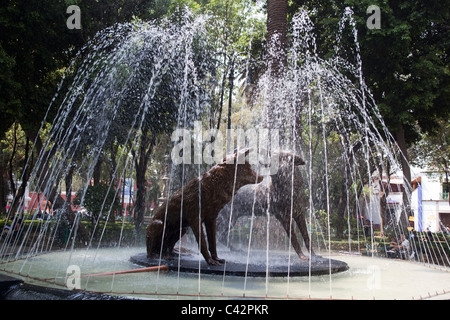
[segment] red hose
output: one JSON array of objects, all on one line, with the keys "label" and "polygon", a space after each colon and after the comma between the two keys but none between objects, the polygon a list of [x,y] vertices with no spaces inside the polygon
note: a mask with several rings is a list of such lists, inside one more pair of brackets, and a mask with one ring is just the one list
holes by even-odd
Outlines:
[{"label": "red hose", "polygon": [[159,266],[155,266],[142,268],[138,269],[134,269],[121,271],[112,272],[104,273],[91,274],[85,275],[81,275],[81,277],[82,277],[103,276],[133,273],[145,272],[164,271],[168,271],[169,269],[167,265],[163,265]]}]

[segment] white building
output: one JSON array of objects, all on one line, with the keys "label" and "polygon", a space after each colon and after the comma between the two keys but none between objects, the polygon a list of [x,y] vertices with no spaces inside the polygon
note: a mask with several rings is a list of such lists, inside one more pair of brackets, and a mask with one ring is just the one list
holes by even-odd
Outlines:
[{"label": "white building", "polygon": [[[450,227],[450,210],[449,195],[446,191],[447,181],[444,173],[429,169],[411,168],[411,172],[414,180],[411,182],[413,189],[411,196],[411,208],[414,214],[414,230],[419,231],[428,231],[437,232],[442,231],[444,227]],[[403,193],[403,178],[401,172],[390,177],[388,187],[386,177],[383,177],[383,188],[380,187],[379,176],[372,177],[372,185],[370,186],[371,196],[366,198],[364,202],[364,214],[367,219],[371,220],[373,224],[377,225],[381,224],[380,199],[384,194],[384,188],[389,188],[389,193],[387,197],[387,210],[390,212],[386,215],[389,219],[394,216],[398,221],[402,213]],[[382,223],[388,223],[388,220]]]},{"label": "white building", "polygon": [[430,231],[435,232],[442,231],[443,226],[450,227],[450,210],[449,195],[446,191],[447,181],[444,173],[431,170],[420,170],[415,180],[414,189],[411,198],[411,206],[414,213],[414,229],[418,231]]}]

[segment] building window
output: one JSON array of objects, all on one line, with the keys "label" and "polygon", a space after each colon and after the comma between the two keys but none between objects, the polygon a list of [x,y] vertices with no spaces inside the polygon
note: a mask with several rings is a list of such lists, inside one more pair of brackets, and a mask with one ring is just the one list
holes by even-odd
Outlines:
[{"label": "building window", "polygon": [[449,182],[443,182],[442,185],[442,199],[444,200],[448,200],[449,198]]}]

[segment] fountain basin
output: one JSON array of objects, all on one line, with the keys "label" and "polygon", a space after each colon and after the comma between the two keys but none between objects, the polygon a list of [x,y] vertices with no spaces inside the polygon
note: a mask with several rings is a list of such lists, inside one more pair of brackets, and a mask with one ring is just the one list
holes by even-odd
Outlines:
[{"label": "fountain basin", "polygon": [[[35,295],[30,289],[31,285],[48,288],[37,290],[50,294],[56,289],[65,290],[64,299],[92,299],[94,294],[98,294],[97,299],[110,299],[110,296],[125,298],[144,299],[238,299],[246,298],[263,299],[284,299],[368,299],[437,299],[442,300],[450,298],[450,268],[403,260],[364,256],[357,254],[333,253],[329,256],[334,260],[344,261],[349,267],[347,271],[313,276],[283,277],[279,276],[259,277],[250,276],[246,277],[220,274],[208,274],[200,269],[202,273],[184,272],[171,271],[167,272],[149,272],[109,275],[90,277],[86,275],[142,268],[131,261],[130,257],[137,256],[146,250],[142,247],[131,248],[107,248],[95,250],[78,250],[63,252],[51,252],[24,259],[0,263],[0,273],[22,280],[28,293]],[[68,265],[78,265],[81,271],[80,290],[89,294],[85,296],[72,296],[75,292],[66,288],[65,279]],[[243,253],[232,253],[219,250],[219,257],[226,259],[228,263],[246,261],[247,255]],[[275,265],[286,263],[287,252],[270,252],[269,261]],[[258,264],[266,261],[266,256],[252,251],[250,255],[250,264]],[[204,259],[195,254],[183,258],[197,264]],[[291,254],[291,263],[299,258]]]}]

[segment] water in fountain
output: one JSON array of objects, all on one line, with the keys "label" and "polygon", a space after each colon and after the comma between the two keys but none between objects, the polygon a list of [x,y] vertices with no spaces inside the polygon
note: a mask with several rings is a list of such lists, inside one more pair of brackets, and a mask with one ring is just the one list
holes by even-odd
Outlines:
[{"label": "water in fountain", "polygon": [[[197,295],[208,297],[244,297],[345,298],[409,298],[449,289],[441,279],[449,279],[444,267],[437,270],[403,261],[381,259],[375,256],[375,241],[372,224],[366,229],[358,218],[353,226],[350,220],[351,202],[361,213],[363,204],[373,205],[378,198],[374,193],[357,191],[372,179],[374,172],[399,170],[401,153],[387,130],[364,82],[356,32],[350,9],[343,16],[341,34],[350,30],[355,40],[355,65],[342,58],[338,49],[334,58],[323,60],[316,53],[313,25],[304,10],[294,17],[292,27],[292,42],[283,76],[273,79],[270,70],[261,79],[253,108],[253,119],[237,121],[235,126],[265,128],[279,134],[279,141],[268,139],[272,144],[271,152],[281,149],[300,155],[306,163],[303,167],[289,166],[285,173],[289,182],[282,191],[291,214],[289,223],[293,225],[294,197],[300,194],[304,205],[302,210],[313,246],[303,251],[310,256],[313,250],[330,261],[336,257],[351,266],[349,271],[335,275],[330,271],[320,276],[311,277],[312,259],[308,260],[309,270],[307,277],[297,277],[290,269],[299,260],[290,243],[297,230],[285,232],[273,216],[275,209],[267,199],[264,216],[256,218],[255,207],[259,200],[252,194],[252,205],[239,209],[238,193],[229,205],[229,215],[225,215],[225,238],[219,251],[229,264],[237,262],[245,265],[245,275],[207,274],[200,269],[202,257],[195,253],[198,248],[194,240],[184,240],[183,244],[194,252],[189,258],[178,256],[177,271],[165,273],[84,277],[80,285],[83,290],[129,295],[169,297]],[[55,207],[61,204],[57,189],[73,165],[76,174],[84,173],[85,191],[91,180],[95,166],[109,142],[126,146],[118,151],[117,163],[112,172],[113,177],[123,179],[132,161],[131,154],[138,150],[147,127],[152,131],[165,131],[159,127],[172,122],[179,128],[192,128],[195,120],[201,120],[204,101],[209,100],[202,74],[208,68],[207,53],[202,45],[203,17],[195,19],[188,15],[182,23],[139,23],[120,25],[103,31],[80,54],[76,72],[49,131],[47,142],[34,166],[29,186],[42,192]],[[135,268],[128,258],[146,249],[124,247],[117,238],[117,248],[101,249],[106,223],[102,226],[100,216],[93,227],[103,228],[97,244],[91,235],[85,249],[76,249],[77,240],[82,237],[79,212],[70,218],[62,209],[55,219],[42,223],[38,232],[33,232],[33,222],[1,240],[2,270],[25,277],[30,281],[53,286],[66,286],[68,266],[79,265],[84,275]],[[331,244],[332,233],[330,215],[332,209],[347,213],[348,250],[346,254],[337,254]],[[205,170],[205,165],[189,165],[171,166],[170,191]],[[68,240],[59,252],[51,252],[62,225],[69,226]],[[363,257],[360,250],[352,245],[351,232],[366,239],[369,257]],[[195,274],[181,272],[184,259],[195,260],[197,267]],[[272,266],[285,266],[287,270],[282,278],[269,277]],[[250,264],[260,266],[265,277],[255,278],[248,272]],[[336,205],[332,195],[341,184],[341,207]],[[113,213],[105,197],[102,206],[107,217]],[[427,279],[411,288],[411,278],[423,278]],[[393,232],[400,233],[404,226],[395,222]],[[396,209],[402,216],[407,214],[400,204]],[[109,192],[119,198],[118,191],[110,186]],[[82,193],[79,200],[82,206],[87,193]],[[449,260],[444,251],[439,251],[440,256]],[[264,182],[267,186],[271,178],[268,174]],[[17,211],[24,211],[23,201]],[[253,166],[261,172],[264,166]]]}]

